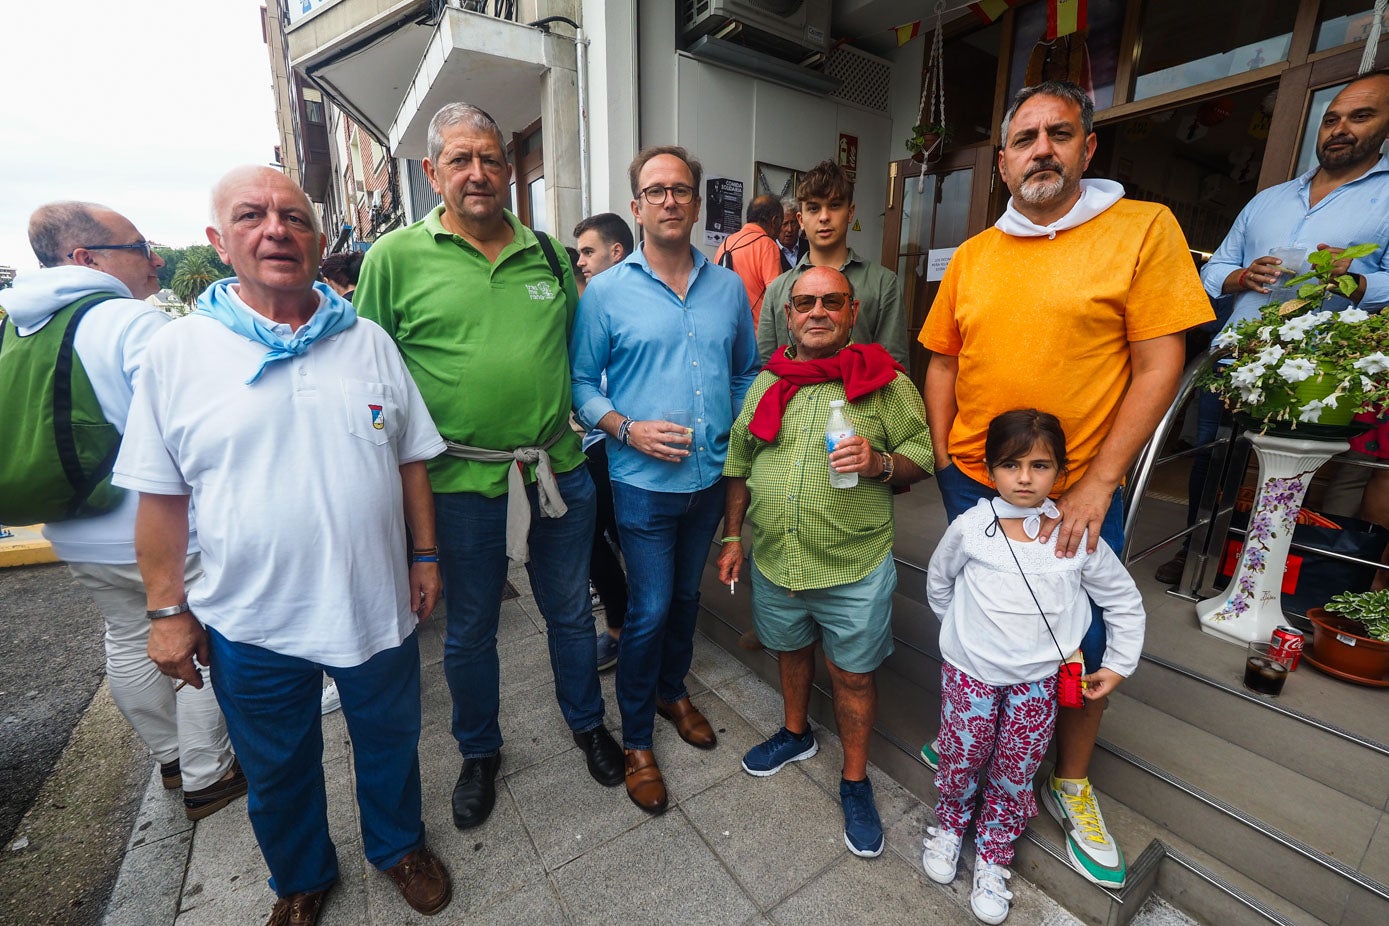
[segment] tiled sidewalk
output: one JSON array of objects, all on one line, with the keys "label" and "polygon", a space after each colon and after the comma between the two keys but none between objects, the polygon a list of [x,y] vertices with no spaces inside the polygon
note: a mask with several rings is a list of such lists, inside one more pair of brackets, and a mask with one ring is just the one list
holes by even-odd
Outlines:
[{"label": "tiled sidewalk", "polygon": [[[461,833],[451,824],[449,800],[461,761],[449,732],[450,698],[442,673],[442,614],[421,627],[424,727],[420,750],[429,841],[454,876],[454,901],[438,917],[422,918],[405,905],[387,878],[367,865],[361,853],[350,748],[340,712],[324,721],[330,826],[341,864],[341,879],[323,908],[323,926],[394,926],[398,924],[666,924],[724,926],[768,924],[964,924],[978,922],[969,914],[969,858],[952,886],[935,886],[921,871],[921,838],[931,811],[911,794],[875,769],[871,771],[879,809],[888,832],[888,849],[876,860],[856,859],[844,846],[838,792],[840,752],[837,738],[817,726],[820,754],[762,780],[740,770],[742,752],[775,731],[782,721],[779,694],[704,637],[697,637],[690,692],[719,734],[719,747],[706,753],[681,743],[670,724],[657,719],[655,748],[672,798],[668,812],[652,818],[630,803],[622,786],[605,789],[590,778],[556,706],[541,618],[530,595],[503,603],[500,633],[503,758],[496,809],[483,827]],[[183,820],[178,799],[151,782],[108,913],[105,926],[216,926],[263,923],[274,901],[241,801],[193,826]],[[1011,924],[1069,926],[1079,921],[1017,875]],[[611,671],[602,676],[609,727],[617,734],[619,725]],[[524,593],[530,589],[520,569],[510,579]]]}]

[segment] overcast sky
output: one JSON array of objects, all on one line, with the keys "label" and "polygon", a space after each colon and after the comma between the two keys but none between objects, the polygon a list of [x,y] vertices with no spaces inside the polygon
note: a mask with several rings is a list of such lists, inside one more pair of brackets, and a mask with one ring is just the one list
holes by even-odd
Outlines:
[{"label": "overcast sky", "polygon": [[174,247],[205,242],[210,185],[226,170],[241,163],[270,163],[277,144],[268,50],[262,38],[258,0],[63,0],[51,3],[5,3],[0,51],[0,263],[24,271],[38,266],[26,237],[28,215],[40,204],[59,199],[95,200],[124,214],[152,241]]}]

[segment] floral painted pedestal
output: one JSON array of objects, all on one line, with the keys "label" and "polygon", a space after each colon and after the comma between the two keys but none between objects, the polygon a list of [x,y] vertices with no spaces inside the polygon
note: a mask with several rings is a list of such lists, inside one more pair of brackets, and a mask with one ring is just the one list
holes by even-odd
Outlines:
[{"label": "floral painted pedestal", "polygon": [[1259,460],[1259,488],[1237,569],[1225,594],[1198,602],[1195,609],[1203,631],[1231,642],[1244,643],[1269,640],[1274,627],[1287,622],[1281,608],[1281,586],[1292,533],[1312,475],[1328,459],[1349,449],[1348,442],[1336,440],[1315,440],[1250,433],[1249,438]]}]

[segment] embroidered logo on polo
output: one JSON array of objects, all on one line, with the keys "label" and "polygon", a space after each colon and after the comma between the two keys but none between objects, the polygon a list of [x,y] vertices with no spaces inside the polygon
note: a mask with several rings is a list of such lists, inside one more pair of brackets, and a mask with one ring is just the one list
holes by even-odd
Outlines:
[{"label": "embroidered logo on polo", "polygon": [[381,405],[368,405],[371,415],[373,428],[377,430],[383,430],[385,426],[383,408]]},{"label": "embroidered logo on polo", "polygon": [[551,301],[554,297],[554,290],[552,284],[547,281],[542,281],[537,283],[528,283],[524,284],[527,290],[529,297],[532,301]]}]

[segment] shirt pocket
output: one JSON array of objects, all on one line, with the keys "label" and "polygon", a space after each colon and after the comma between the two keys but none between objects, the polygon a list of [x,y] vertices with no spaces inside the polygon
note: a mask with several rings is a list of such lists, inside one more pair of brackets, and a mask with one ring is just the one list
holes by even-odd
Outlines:
[{"label": "shirt pocket", "polygon": [[395,401],[394,390],[388,384],[357,380],[343,379],[341,386],[349,433],[360,439],[379,445],[387,444],[397,431],[398,406]]}]

